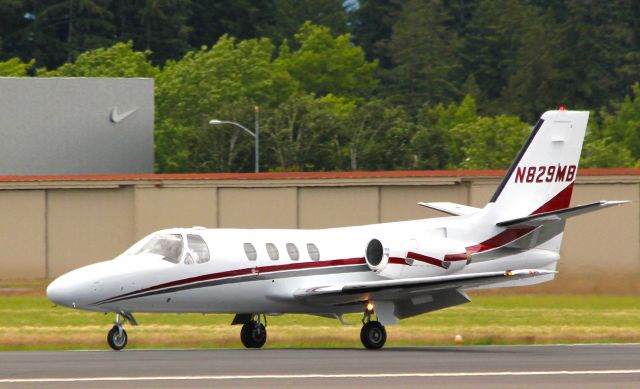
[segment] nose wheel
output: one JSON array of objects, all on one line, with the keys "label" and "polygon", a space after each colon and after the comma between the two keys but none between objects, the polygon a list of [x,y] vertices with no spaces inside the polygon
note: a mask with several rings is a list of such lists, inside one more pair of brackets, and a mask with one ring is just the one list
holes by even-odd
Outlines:
[{"label": "nose wheel", "polygon": [[124,321],[129,321],[133,325],[137,325],[136,321],[131,312],[116,312],[116,320],[113,326],[107,335],[107,341],[109,345],[113,350],[118,351],[123,350],[126,346],[128,341],[128,337],[126,332],[123,327]]},{"label": "nose wheel", "polygon": [[[241,340],[243,344],[246,348],[261,348],[266,342],[267,338],[267,334],[266,327],[260,321],[260,315],[255,315],[256,320],[253,319],[243,324],[241,331]],[[266,314],[264,317],[266,325]]]},{"label": "nose wheel", "polygon": [[109,346],[114,350],[118,351],[123,349],[127,344],[128,339],[126,331],[121,327],[123,326],[114,325],[110,331],[108,332],[107,339]]}]

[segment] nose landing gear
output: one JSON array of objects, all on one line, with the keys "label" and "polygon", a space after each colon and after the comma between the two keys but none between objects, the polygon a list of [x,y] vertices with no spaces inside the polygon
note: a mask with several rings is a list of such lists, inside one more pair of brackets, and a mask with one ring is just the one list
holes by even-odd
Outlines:
[{"label": "nose landing gear", "polygon": [[386,342],[387,336],[385,327],[377,320],[372,320],[371,317],[374,311],[373,308],[373,304],[367,303],[363,318],[362,320],[363,326],[361,330],[360,337],[361,341],[365,348],[375,350],[382,348]]},{"label": "nose landing gear", "polygon": [[116,313],[116,320],[114,325],[108,333],[107,337],[107,341],[109,345],[113,350],[118,351],[124,349],[126,346],[128,341],[128,337],[126,332],[123,327],[124,321],[129,321],[133,325],[138,325],[135,319],[131,313],[122,311]]},{"label": "nose landing gear", "polygon": [[266,324],[266,315],[262,315],[264,318],[264,326],[260,321],[260,314],[256,314],[250,320],[243,324],[241,331],[241,340],[243,344],[246,348],[261,348],[266,342],[267,337]]}]

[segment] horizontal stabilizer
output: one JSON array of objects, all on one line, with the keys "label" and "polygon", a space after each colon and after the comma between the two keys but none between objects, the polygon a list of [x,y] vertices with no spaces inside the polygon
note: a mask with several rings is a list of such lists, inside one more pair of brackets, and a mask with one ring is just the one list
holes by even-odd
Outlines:
[{"label": "horizontal stabilizer", "polygon": [[590,212],[630,202],[628,201],[600,201],[598,202],[567,208],[557,210],[509,220],[503,221],[495,224],[500,227],[534,227],[539,226],[547,222],[564,220],[568,218]]},{"label": "horizontal stabilizer", "polygon": [[481,209],[473,207],[454,203],[450,202],[419,202],[418,205],[440,211],[448,214],[456,216],[467,215],[475,213]]}]

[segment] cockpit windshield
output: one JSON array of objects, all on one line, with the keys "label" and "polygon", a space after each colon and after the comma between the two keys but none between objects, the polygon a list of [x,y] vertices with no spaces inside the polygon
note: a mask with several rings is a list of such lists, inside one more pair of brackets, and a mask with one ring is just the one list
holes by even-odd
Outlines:
[{"label": "cockpit windshield", "polygon": [[139,250],[135,255],[146,253],[161,255],[163,259],[173,263],[179,263],[183,249],[183,239],[181,235],[177,234],[161,234],[154,237]]}]

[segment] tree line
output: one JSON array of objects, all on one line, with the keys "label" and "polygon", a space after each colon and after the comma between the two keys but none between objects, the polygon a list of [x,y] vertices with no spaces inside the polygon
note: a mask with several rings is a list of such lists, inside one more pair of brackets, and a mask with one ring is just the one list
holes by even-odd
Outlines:
[{"label": "tree line", "polygon": [[218,1],[174,0],[124,1],[113,0],[21,1],[0,1],[0,75],[49,77],[62,76],[151,77],[155,79],[156,110],[156,171],[163,172],[251,171],[253,166],[253,139],[236,127],[209,125],[210,119],[232,120],[252,128],[258,106],[261,135],[261,171],[320,170],[487,169],[508,167],[541,112],[563,105],[592,111],[582,162],[583,167],[640,167],[640,3],[630,0],[597,1],[593,0],[364,0],[349,2],[326,0]]}]

